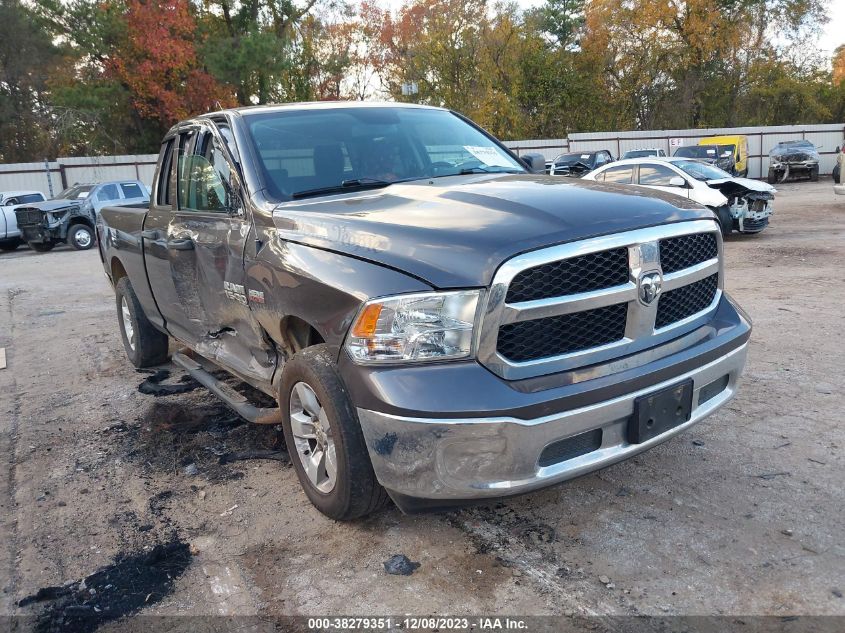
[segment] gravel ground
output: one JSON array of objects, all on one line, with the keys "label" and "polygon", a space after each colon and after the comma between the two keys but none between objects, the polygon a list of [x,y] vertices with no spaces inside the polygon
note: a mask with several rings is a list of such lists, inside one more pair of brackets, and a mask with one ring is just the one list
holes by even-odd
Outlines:
[{"label": "gravel ground", "polygon": [[[0,371],[0,586],[0,613],[67,617],[98,604],[97,624],[123,612],[155,614],[403,614],[820,614],[845,615],[845,571],[843,466],[845,255],[845,197],[834,197],[830,181],[781,185],[771,226],[758,236],[732,236],[727,242],[727,288],[755,319],[749,361],[739,396],[724,409],[687,433],[629,461],[572,482],[498,504],[437,515],[403,516],[394,507],[353,525],[331,522],[306,503],[276,430],[243,424],[202,388],[193,388],[174,367],[168,383],[182,385],[187,393],[159,397],[139,393],[138,385],[148,377],[129,366],[119,339],[113,296],[95,251],[76,252],[64,247],[43,255],[24,249],[0,255],[0,347],[6,347],[9,368]],[[397,553],[421,564],[410,576],[386,575],[382,563]],[[220,455],[255,449],[277,459],[228,460]],[[43,590],[87,579],[83,588]],[[41,591],[45,600],[18,602]]]}]

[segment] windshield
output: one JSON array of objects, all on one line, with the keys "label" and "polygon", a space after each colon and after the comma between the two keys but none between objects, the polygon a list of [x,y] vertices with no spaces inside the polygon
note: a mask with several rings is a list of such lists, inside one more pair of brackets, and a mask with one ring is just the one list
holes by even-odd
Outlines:
[{"label": "windshield", "polygon": [[525,171],[518,161],[482,132],[448,111],[418,108],[354,107],[348,108],[297,110],[251,114],[246,116],[249,133],[272,197],[278,200],[337,192],[346,188],[386,185],[397,182],[478,172],[511,173]]},{"label": "windshield", "polygon": [[730,174],[714,166],[694,160],[679,160],[672,163],[694,178],[703,181],[727,178],[733,178]]},{"label": "windshield", "polygon": [[705,146],[690,146],[680,147],[675,151],[674,156],[679,157],[698,158],[715,160],[717,156],[718,147],[714,145],[707,145]]},{"label": "windshield", "polygon": [[657,156],[657,150],[634,150],[625,152],[623,159],[633,158],[648,157]]},{"label": "windshield", "polygon": [[557,157],[554,161],[555,164],[561,164],[572,165],[578,163],[586,163],[590,162],[591,154],[587,153],[576,153],[562,154]]},{"label": "windshield", "polygon": [[75,185],[58,194],[55,199],[83,199],[87,197],[90,192],[94,187],[94,185]]}]

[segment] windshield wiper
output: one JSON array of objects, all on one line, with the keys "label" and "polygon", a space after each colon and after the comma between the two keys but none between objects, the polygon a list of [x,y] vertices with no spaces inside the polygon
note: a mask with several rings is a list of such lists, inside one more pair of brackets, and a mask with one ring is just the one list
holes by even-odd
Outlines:
[{"label": "windshield wiper", "polygon": [[521,173],[521,171],[514,169],[507,168],[503,169],[491,169],[479,166],[475,166],[468,168],[462,168],[458,173],[458,175],[465,175],[477,173]]},{"label": "windshield wiper", "polygon": [[340,193],[353,190],[360,190],[382,188],[393,184],[393,182],[370,178],[357,178],[342,181],[340,185],[324,187],[294,192],[291,197],[297,199],[317,195],[336,193]]}]

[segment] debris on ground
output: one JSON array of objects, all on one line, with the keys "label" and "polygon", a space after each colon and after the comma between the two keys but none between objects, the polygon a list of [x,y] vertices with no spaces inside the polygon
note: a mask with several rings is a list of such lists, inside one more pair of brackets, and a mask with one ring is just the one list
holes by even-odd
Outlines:
[{"label": "debris on ground", "polygon": [[236,461],[243,460],[262,459],[289,462],[289,457],[287,452],[283,450],[248,450],[242,451],[225,453],[219,456],[219,464],[225,464]]},{"label": "debris on ground", "polygon": [[178,540],[163,544],[158,544],[148,552],[118,555],[114,563],[97,571],[78,582],[64,585],[41,588],[34,594],[19,601],[17,606],[22,607],[49,601],[53,602],[36,616],[36,631],[72,631],[80,633],[91,633],[103,624],[134,613],[147,604],[156,603],[173,591],[175,580],[181,576],[190,564],[191,556],[188,544]]},{"label": "debris on ground", "polygon": [[189,392],[199,388],[201,385],[188,375],[183,375],[177,384],[160,384],[169,379],[171,374],[169,370],[161,369],[150,375],[139,385],[138,389],[140,393],[157,397],[180,394]]},{"label": "debris on ground", "polygon": [[392,575],[410,576],[415,570],[419,568],[421,564],[418,562],[412,562],[408,557],[403,554],[396,554],[383,563],[384,568],[386,573]]}]

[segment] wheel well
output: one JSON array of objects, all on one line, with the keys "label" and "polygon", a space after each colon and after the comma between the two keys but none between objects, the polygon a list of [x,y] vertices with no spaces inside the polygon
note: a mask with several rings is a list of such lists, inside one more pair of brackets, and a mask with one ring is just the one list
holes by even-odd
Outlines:
[{"label": "wheel well", "polygon": [[318,330],[306,321],[296,316],[287,316],[282,319],[280,325],[281,341],[283,350],[288,357],[305,348],[326,342]]},{"label": "wheel well", "polygon": [[94,230],[94,223],[88,218],[83,217],[79,216],[75,216],[70,219],[68,227],[78,224],[82,224],[93,230]]},{"label": "wheel well", "polygon": [[116,257],[112,259],[111,266],[111,276],[112,282],[115,286],[121,278],[127,276],[127,274],[123,265],[119,259]]}]

